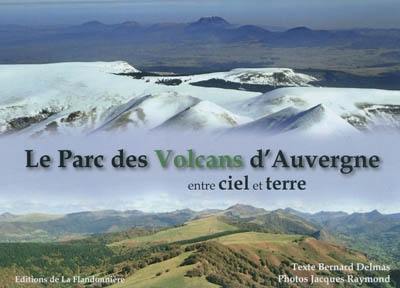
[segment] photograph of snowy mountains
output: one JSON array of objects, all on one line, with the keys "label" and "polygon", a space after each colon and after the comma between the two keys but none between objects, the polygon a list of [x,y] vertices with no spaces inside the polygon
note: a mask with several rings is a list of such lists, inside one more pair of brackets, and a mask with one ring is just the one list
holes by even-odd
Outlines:
[{"label": "photograph of snowy mountains", "polygon": [[[52,287],[59,288],[263,288],[354,287],[400,288],[400,183],[398,175],[400,156],[400,0],[0,0],[0,288]],[[60,165],[63,151],[68,151],[67,165]],[[254,188],[257,182],[274,186],[263,189]],[[241,160],[240,165],[224,165],[235,158]],[[203,165],[208,159],[219,163]]]},{"label": "photograph of snowy mountains", "polygon": [[0,134],[21,134],[38,137],[48,134],[87,134],[104,131],[123,131],[134,134],[138,130],[166,130],[227,133],[234,132],[249,132],[264,135],[297,132],[304,134],[329,135],[384,131],[396,132],[399,128],[400,112],[400,29],[313,29],[305,27],[275,28],[253,25],[249,23],[233,24],[219,16],[211,16],[185,23],[161,23],[143,24],[132,21],[112,25],[94,21],[74,25],[48,24],[44,26],[0,25]]}]

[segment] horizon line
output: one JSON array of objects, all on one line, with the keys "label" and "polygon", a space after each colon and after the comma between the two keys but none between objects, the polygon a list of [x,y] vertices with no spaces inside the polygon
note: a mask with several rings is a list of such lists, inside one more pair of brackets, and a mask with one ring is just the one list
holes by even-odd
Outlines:
[{"label": "horizon line", "polygon": [[[292,29],[300,28],[304,28],[309,29],[313,31],[338,31],[361,30],[400,30],[400,27],[387,27],[383,28],[379,27],[361,26],[357,26],[345,28],[316,28],[311,25],[304,24],[298,25],[288,26],[284,26],[272,24],[263,24],[241,23],[237,23],[231,22],[224,17],[216,15],[211,15],[207,16],[203,16],[197,17],[192,20],[188,22],[182,21],[171,21],[149,22],[137,21],[132,18],[128,19],[118,22],[114,22],[102,21],[95,18],[85,21],[71,23],[57,24],[43,24],[33,25],[14,23],[6,23],[0,24],[0,26],[36,27],[66,27],[81,26],[87,24],[96,22],[105,26],[120,25],[125,23],[134,22],[140,25],[147,26],[155,25],[160,24],[192,24],[197,22],[202,19],[206,18],[211,18],[215,17],[220,18],[224,20],[230,25],[239,27],[248,26],[255,26],[263,29],[270,32],[285,32]],[[3,5],[9,5],[0,2],[0,6]]]},{"label": "horizon line", "polygon": [[348,215],[357,214],[368,214],[376,211],[380,214],[385,216],[390,215],[400,214],[400,212],[393,212],[389,213],[385,212],[382,212],[377,209],[368,210],[364,212],[354,210],[350,212],[341,210],[320,210],[316,212],[312,212],[303,210],[296,209],[291,207],[280,208],[268,210],[266,208],[254,206],[249,204],[236,203],[238,204],[231,205],[226,208],[207,208],[198,210],[190,208],[173,209],[169,210],[161,211],[146,211],[139,209],[104,209],[82,210],[77,210],[73,212],[60,213],[40,212],[39,211],[22,214],[18,213],[14,213],[7,211],[0,212],[0,216],[9,214],[15,216],[20,216],[38,214],[58,216],[63,216],[73,214],[83,213],[98,212],[110,211],[119,212],[125,212],[136,211],[141,212],[147,214],[153,214],[170,213],[188,210],[198,213],[207,211],[208,210],[214,210],[225,211],[235,206],[247,206],[258,209],[262,209],[266,212],[273,212],[281,210],[292,210],[296,212],[313,215],[320,213],[344,213]]}]

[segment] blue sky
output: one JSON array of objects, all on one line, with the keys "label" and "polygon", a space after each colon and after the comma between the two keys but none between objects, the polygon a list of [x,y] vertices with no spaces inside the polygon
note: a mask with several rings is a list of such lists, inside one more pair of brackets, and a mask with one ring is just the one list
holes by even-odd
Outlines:
[{"label": "blue sky", "polygon": [[346,28],[361,27],[384,28],[400,28],[400,20],[397,14],[400,9],[400,1],[396,0],[281,0],[205,0],[201,1],[183,0],[141,0],[137,1],[125,0],[0,0],[0,24],[74,24],[92,20],[98,20],[109,23],[122,22],[128,20],[134,20],[144,23],[167,22],[188,22],[202,16],[216,15],[221,16],[234,23],[247,23],[262,25],[290,27],[299,26],[307,26],[315,28]]}]

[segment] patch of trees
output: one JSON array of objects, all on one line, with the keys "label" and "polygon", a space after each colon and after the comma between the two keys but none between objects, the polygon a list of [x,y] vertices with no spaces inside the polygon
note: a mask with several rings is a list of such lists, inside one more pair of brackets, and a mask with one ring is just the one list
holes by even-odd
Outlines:
[{"label": "patch of trees", "polygon": [[161,229],[151,229],[153,230],[142,228],[133,228],[123,231],[110,233],[93,235],[93,236],[82,241],[85,241],[96,242],[104,244],[108,244],[121,241],[127,239],[150,235],[155,233],[159,231]]},{"label": "patch of trees", "polygon": [[178,79],[160,79],[155,82],[156,84],[160,84],[170,86],[179,86],[182,82],[182,80]]},{"label": "patch of trees", "polygon": [[39,277],[50,276],[67,276],[79,275],[86,276],[96,274],[103,276],[108,275],[113,275],[125,277],[133,274],[136,270],[141,269],[149,265],[161,262],[180,255],[183,251],[179,245],[167,244],[143,247],[127,250],[112,250],[105,244],[109,239],[105,239],[100,236],[97,238],[92,238],[81,240],[62,243],[0,243],[0,268],[15,267],[19,267],[25,270],[28,274]]},{"label": "patch of trees", "polygon": [[394,284],[396,288],[400,288],[400,270],[392,270],[390,273],[391,279],[393,283],[394,281]]},{"label": "patch of trees", "polygon": [[235,287],[278,287],[278,283],[276,277],[271,276],[265,268],[259,263],[255,262],[244,255],[235,251],[224,245],[212,241],[192,245],[185,248],[186,251],[193,251],[195,252],[185,259],[181,265],[190,265],[197,264],[195,268],[189,270],[186,274],[187,277],[198,277],[205,276],[208,281],[221,286],[230,288]]},{"label": "patch of trees", "polygon": [[33,276],[72,275],[78,272],[81,274],[90,274],[95,270],[105,268],[110,259],[114,254],[107,246],[101,245],[81,243],[65,243],[61,244],[55,243],[0,243],[0,267],[12,267],[14,266],[21,267],[31,272]]},{"label": "patch of trees", "polygon": [[189,83],[193,86],[206,87],[212,87],[225,89],[242,90],[248,91],[255,92],[265,93],[281,87],[282,86],[275,86],[259,84],[255,84],[243,83],[227,81],[222,79],[218,79],[212,78],[214,79],[210,79],[196,82]]},{"label": "patch of trees", "polygon": [[114,75],[125,76],[131,77],[135,79],[142,79],[144,77],[152,77],[159,76],[159,74],[150,72],[139,71],[141,72],[137,72],[119,73],[114,73]]},{"label": "patch of trees", "polygon": [[[272,287],[280,287],[285,288],[298,286],[278,282],[278,275],[286,274],[290,277],[294,276],[290,267],[294,260],[289,257],[284,257],[280,264],[271,263],[266,256],[265,251],[258,251],[259,261],[256,261],[252,258],[246,257],[246,253],[239,252],[217,242],[210,241],[186,246],[185,251],[194,252],[182,262],[181,266],[194,265],[194,268],[188,271],[185,275],[187,277],[204,277],[210,282],[225,288]],[[398,271],[392,275],[396,280],[400,276]],[[356,287],[358,284],[349,284],[345,287]],[[375,287],[387,287],[378,283]],[[344,276],[337,273],[333,274],[337,276]],[[307,287],[300,284],[299,287]]]},{"label": "patch of trees", "polygon": [[276,213],[269,213],[269,214],[258,216],[257,220],[263,224],[253,223],[252,222],[256,217],[242,218],[232,216],[224,218],[224,221],[229,224],[238,227],[242,230],[246,231],[261,232],[265,233],[288,234],[298,234],[302,235],[313,236],[317,229],[316,227],[313,227],[306,222],[301,222],[300,219],[281,216]]}]

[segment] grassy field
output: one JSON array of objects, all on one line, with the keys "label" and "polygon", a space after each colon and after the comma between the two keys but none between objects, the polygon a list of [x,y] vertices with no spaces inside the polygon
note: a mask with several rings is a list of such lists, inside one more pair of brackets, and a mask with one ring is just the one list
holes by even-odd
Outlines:
[{"label": "grassy field", "polygon": [[276,234],[265,233],[251,232],[241,233],[232,235],[224,236],[216,240],[222,244],[228,245],[239,244],[247,244],[266,243],[264,242],[273,243],[280,243],[284,244],[292,242],[304,238],[303,236],[298,235]]},{"label": "grassy field", "polygon": [[216,216],[209,217],[203,218],[189,222],[180,227],[178,227],[160,231],[156,233],[150,235],[144,236],[128,239],[114,243],[110,246],[126,246],[131,247],[147,243],[168,243],[190,239],[213,234],[226,231],[234,231],[239,229],[234,226],[228,224],[222,221]]},{"label": "grassy field", "polygon": [[320,241],[314,238],[298,235],[276,234],[252,232],[245,232],[221,237],[215,240],[218,242],[229,247],[234,250],[246,254],[249,258],[258,259],[261,257],[265,257],[275,264],[277,264],[286,259],[296,259],[296,261],[300,261],[316,263],[329,263],[334,264],[354,262],[365,262],[366,258],[364,254],[349,250],[341,246],[333,245],[324,241]]},{"label": "grassy field", "polygon": [[190,278],[184,276],[186,272],[194,267],[196,265],[180,266],[180,265],[191,253],[184,253],[179,256],[160,263],[154,264],[138,271],[132,276],[127,278],[124,283],[110,286],[116,288],[166,288],[166,287],[171,288],[209,288],[220,287],[210,283],[203,277],[196,277]]},{"label": "grassy field", "polygon": [[[202,271],[207,267],[217,275],[223,275],[228,282],[232,275],[244,277],[241,273],[247,269],[252,269],[261,275],[274,278],[277,274],[281,273],[279,269],[285,269],[297,275],[290,267],[290,263],[294,262],[315,264],[319,263],[336,264],[367,261],[365,255],[309,237],[300,235],[277,234],[257,232],[241,232],[220,237],[204,242],[203,244],[197,243],[198,247],[203,247],[201,251],[196,249],[185,252],[174,258],[155,264],[150,265],[137,271],[123,283],[111,286],[117,288],[129,287],[136,288],[160,288],[165,287],[172,288],[176,287],[197,288],[220,287],[207,281],[204,274],[199,277],[191,277],[185,276],[187,272],[191,272],[195,270]],[[191,222],[182,227],[169,229],[144,238],[148,241],[159,241],[158,237],[162,237],[163,241],[167,240],[168,235],[170,241],[179,239],[176,237],[194,237],[207,232],[211,223],[217,224],[213,229],[233,229],[224,223],[219,221],[217,217],[210,217]],[[181,266],[182,262],[190,256],[200,260],[194,264]],[[249,261],[258,267],[254,269],[247,266]],[[238,253],[243,256],[237,258]]]}]

